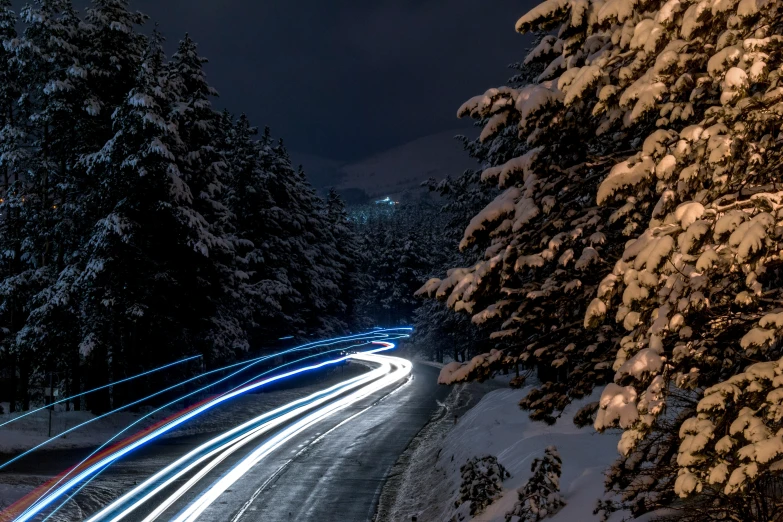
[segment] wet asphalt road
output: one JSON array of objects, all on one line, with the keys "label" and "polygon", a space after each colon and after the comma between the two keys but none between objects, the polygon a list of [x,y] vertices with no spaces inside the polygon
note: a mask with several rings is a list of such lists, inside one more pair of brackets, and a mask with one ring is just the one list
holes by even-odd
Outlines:
[{"label": "wet asphalt road", "polygon": [[[261,521],[365,522],[372,519],[382,487],[388,472],[410,441],[426,423],[437,408],[436,400],[443,401],[450,390],[436,384],[437,369],[422,365],[414,365],[412,381],[375,404],[364,404],[344,412],[325,429],[331,429],[319,440],[312,440],[319,435],[312,433],[294,441],[274,459],[259,468],[253,477],[248,477],[222,499],[224,505],[215,504],[212,509],[204,513],[203,520],[242,522]],[[336,425],[367,407],[360,415],[341,425]]]},{"label": "wet asphalt road", "polygon": [[[341,411],[298,435],[257,465],[204,512],[198,520],[221,522],[288,522],[362,522],[372,520],[382,486],[390,469],[411,440],[426,423],[451,390],[436,383],[438,369],[414,363],[411,379],[395,389],[387,389]],[[142,481],[159,469],[213,436],[203,434],[161,440],[124,459],[105,472],[104,480],[115,479],[124,484]],[[219,466],[157,519],[170,521],[209,485],[255,448],[257,444],[251,444]],[[72,461],[75,453],[71,452],[50,452],[43,467],[55,474],[63,469],[59,464],[60,459]],[[157,504],[152,503],[123,520],[141,520]],[[155,499],[162,499],[183,483],[184,478]],[[230,403],[222,408],[239,408],[244,406]],[[36,473],[49,473],[37,466]]]}]

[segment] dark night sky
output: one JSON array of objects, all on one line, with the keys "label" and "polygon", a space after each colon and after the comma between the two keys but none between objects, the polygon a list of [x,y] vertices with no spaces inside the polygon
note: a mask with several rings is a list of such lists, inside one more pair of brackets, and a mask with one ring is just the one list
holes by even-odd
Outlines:
[{"label": "dark night sky", "polygon": [[150,15],[173,46],[186,31],[199,43],[201,53],[211,60],[207,70],[211,83],[222,93],[218,105],[226,105],[233,113],[246,112],[257,126],[269,125],[295,151],[348,162],[424,136],[463,125],[455,118],[456,110],[464,100],[506,80],[511,75],[505,66],[521,58],[527,39],[514,32],[514,23],[536,0],[131,0],[131,6]]},{"label": "dark night sky", "polygon": [[[257,127],[269,126],[295,153],[346,162],[363,158],[426,135],[471,125],[456,119],[456,110],[464,100],[504,81],[511,75],[506,65],[521,58],[528,40],[514,31],[514,22],[538,0],[130,0],[130,6],[151,16],[167,39],[169,52],[186,31],[199,43],[200,53],[211,60],[207,68],[210,81],[222,94],[216,105],[236,113],[246,112]],[[77,7],[85,5],[87,0],[75,0]]]}]

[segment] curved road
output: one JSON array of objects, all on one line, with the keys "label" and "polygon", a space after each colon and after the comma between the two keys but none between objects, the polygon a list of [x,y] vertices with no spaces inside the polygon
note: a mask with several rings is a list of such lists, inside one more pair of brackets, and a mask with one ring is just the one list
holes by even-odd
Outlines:
[{"label": "curved road", "polygon": [[[410,441],[438,408],[437,401],[444,401],[449,390],[436,384],[438,369],[423,365],[414,365],[410,378],[402,385],[385,388],[336,413],[299,433],[271,453],[222,494],[197,519],[208,521],[262,521],[284,522],[288,520],[328,522],[370,521],[374,515],[380,491],[388,472]],[[140,483],[160,468],[203,443],[204,435],[159,441],[125,458],[107,470],[104,478],[121,475]],[[238,451],[216,467],[194,487],[161,513],[157,520],[173,520],[210,485],[231,469],[267,437],[263,437],[243,451]],[[187,476],[178,480],[149,502],[122,520],[143,520],[157,504],[186,482]],[[234,408],[238,419],[248,414],[241,401],[221,406],[222,414],[230,417]],[[134,469],[138,474],[129,476]]]},{"label": "curved road", "polygon": [[[364,522],[372,519],[380,492],[388,472],[411,440],[426,423],[437,408],[437,401],[444,401],[450,389],[437,386],[437,369],[423,365],[414,365],[411,381],[383,398],[384,392],[364,403],[351,408],[329,422],[324,434],[309,433],[294,441],[273,460],[267,462],[221,499],[223,503],[204,513],[203,520],[229,520],[237,522],[264,520],[275,521]],[[325,431],[321,424],[318,431]]]}]

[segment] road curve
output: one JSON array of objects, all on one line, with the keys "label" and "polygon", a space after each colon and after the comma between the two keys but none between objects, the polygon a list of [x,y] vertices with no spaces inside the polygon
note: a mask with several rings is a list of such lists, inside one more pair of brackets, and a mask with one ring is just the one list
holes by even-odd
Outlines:
[{"label": "road curve", "polygon": [[[371,354],[395,348],[387,339],[405,338],[410,328],[375,329],[369,332],[309,343],[286,351],[291,352],[311,350],[316,347],[352,344],[381,346],[374,349],[318,363],[265,377],[273,371],[323,355],[319,354],[302,356],[296,361],[278,366],[221,395],[209,398],[109,447],[125,430],[120,432],[77,464],[18,501],[0,514],[0,519],[22,521],[35,519],[41,512],[60,500],[80,483],[84,483],[59,506],[64,505],[98,474],[121,458],[154,441],[167,432],[203,413],[236,397],[274,382],[353,358],[380,365],[366,375],[344,382],[342,386],[326,390],[322,396],[314,395],[305,403],[296,401],[283,408],[259,417],[229,432],[226,437],[217,437],[212,448],[201,446],[199,451],[210,451],[208,455],[195,455],[201,458],[183,471],[188,471],[217,452],[234,453],[240,439],[247,443],[293,419],[292,427],[281,429],[286,438],[274,435],[264,457],[278,446],[307,427],[367,396],[406,377],[410,371],[410,364],[401,358],[396,360],[396,371],[392,371],[391,359]],[[30,450],[2,464],[1,468],[15,467],[16,462],[31,452]],[[297,416],[315,408],[320,408],[300,420],[294,420]],[[170,484],[183,473],[178,473],[170,477],[163,477]],[[249,368],[265,357],[244,364]],[[326,353],[344,352],[345,348],[336,348]],[[234,450],[222,451],[233,445]],[[207,472],[215,466],[207,466]]]},{"label": "road curve", "polygon": [[[239,521],[269,520],[274,521],[364,521],[372,518],[381,488],[388,472],[400,454],[437,408],[437,400],[444,400],[448,390],[436,384],[436,368],[415,365],[409,380],[401,386],[393,380],[383,384],[377,371],[372,381],[380,384],[371,390],[356,378],[350,380],[358,383],[351,387],[340,388],[327,400],[320,400],[331,388],[322,390],[313,404],[275,424],[268,420],[282,418],[282,414],[266,417],[270,425],[241,448],[225,451],[230,445],[216,444],[198,453],[198,447],[187,448],[178,457],[189,451],[198,457],[205,457],[198,466],[176,476],[171,473],[165,477],[172,479],[160,488],[161,480],[153,484],[154,493],[139,507],[129,511],[125,507],[99,519],[115,521],[120,513],[122,520]],[[359,388],[367,391],[356,400],[349,400],[325,417],[314,414],[350,395],[357,395]],[[255,463],[251,458],[266,443],[268,448]],[[153,490],[149,488],[136,493],[131,504]],[[243,465],[244,471],[227,482],[227,476]],[[259,423],[238,432],[242,435],[260,427]],[[194,462],[192,457],[177,468],[173,472],[181,471],[184,465]],[[138,476],[138,483],[142,485],[149,475]],[[316,417],[312,422],[305,422],[309,415]],[[268,444],[277,437],[279,444]],[[299,429],[290,428],[298,423]],[[215,489],[223,481],[223,487]]]},{"label": "road curve", "polygon": [[204,513],[202,520],[239,522],[264,521],[364,522],[371,520],[375,512],[379,495],[388,472],[409,443],[437,409],[437,401],[444,401],[449,390],[436,384],[437,368],[414,364],[411,381],[386,397],[380,394],[348,411],[313,433],[304,434],[277,455],[224,495],[220,502]]},{"label": "road curve", "polygon": [[[384,384],[377,378],[378,387],[356,401],[347,398],[366,389],[358,385],[348,392],[338,389],[339,397],[347,399],[345,405],[325,418],[317,418],[317,423],[306,423],[307,415],[291,415],[260,437],[240,448],[223,449],[224,445],[208,447],[210,457],[191,470],[163,484],[160,479],[150,488],[139,487],[130,504],[103,517],[94,517],[89,520],[157,520],[272,521],[364,521],[372,518],[380,491],[387,473],[412,438],[423,426],[437,407],[437,399],[445,398],[447,390],[437,387],[434,368],[415,366],[411,378],[401,386],[392,380]],[[317,404],[326,408],[333,407],[337,401],[331,400]],[[284,437],[281,445],[270,445],[269,440]],[[262,455],[263,461],[253,462],[253,453]],[[309,415],[316,415],[322,408],[311,407]],[[133,504],[146,494],[148,498],[137,506]],[[297,422],[303,425],[303,430],[291,428]],[[197,457],[207,454],[194,450],[190,451]],[[195,460],[182,458],[187,465]]]}]

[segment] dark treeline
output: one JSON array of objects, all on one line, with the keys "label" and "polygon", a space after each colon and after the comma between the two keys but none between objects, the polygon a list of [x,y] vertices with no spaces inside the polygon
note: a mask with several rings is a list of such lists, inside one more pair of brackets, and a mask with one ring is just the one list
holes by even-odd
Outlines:
[{"label": "dark treeline", "polygon": [[[217,112],[210,101],[218,94],[207,82],[196,44],[185,35],[173,57],[164,56],[161,35],[141,33],[146,16],[128,10],[127,0],[96,0],[81,14],[66,0],[39,0],[14,14],[8,0],[0,0],[0,335],[0,401],[9,401],[12,411],[39,401],[50,381],[66,395],[121,378],[189,354],[203,354],[206,366],[234,358],[279,336],[338,333],[354,326],[359,285],[357,251],[344,207],[336,195],[323,202],[268,130],[259,134],[246,117]],[[99,411],[130,399],[98,393],[86,407]]]},{"label": "dark treeline", "polygon": [[[456,312],[441,302],[423,299],[415,295],[422,282],[465,260],[472,251],[460,252],[457,247],[462,236],[465,219],[490,202],[496,191],[479,183],[479,171],[469,170],[459,176],[438,181],[432,179],[425,183],[433,197],[404,198],[397,205],[386,201],[350,206],[349,218],[361,241],[361,271],[367,279],[359,299],[360,308],[374,323],[385,325],[410,325],[414,327],[413,346],[424,357],[441,362],[447,359],[462,361],[495,347],[497,342],[490,340],[488,329],[471,323],[470,317]],[[462,138],[464,145],[474,156],[478,156],[474,143]]]}]

